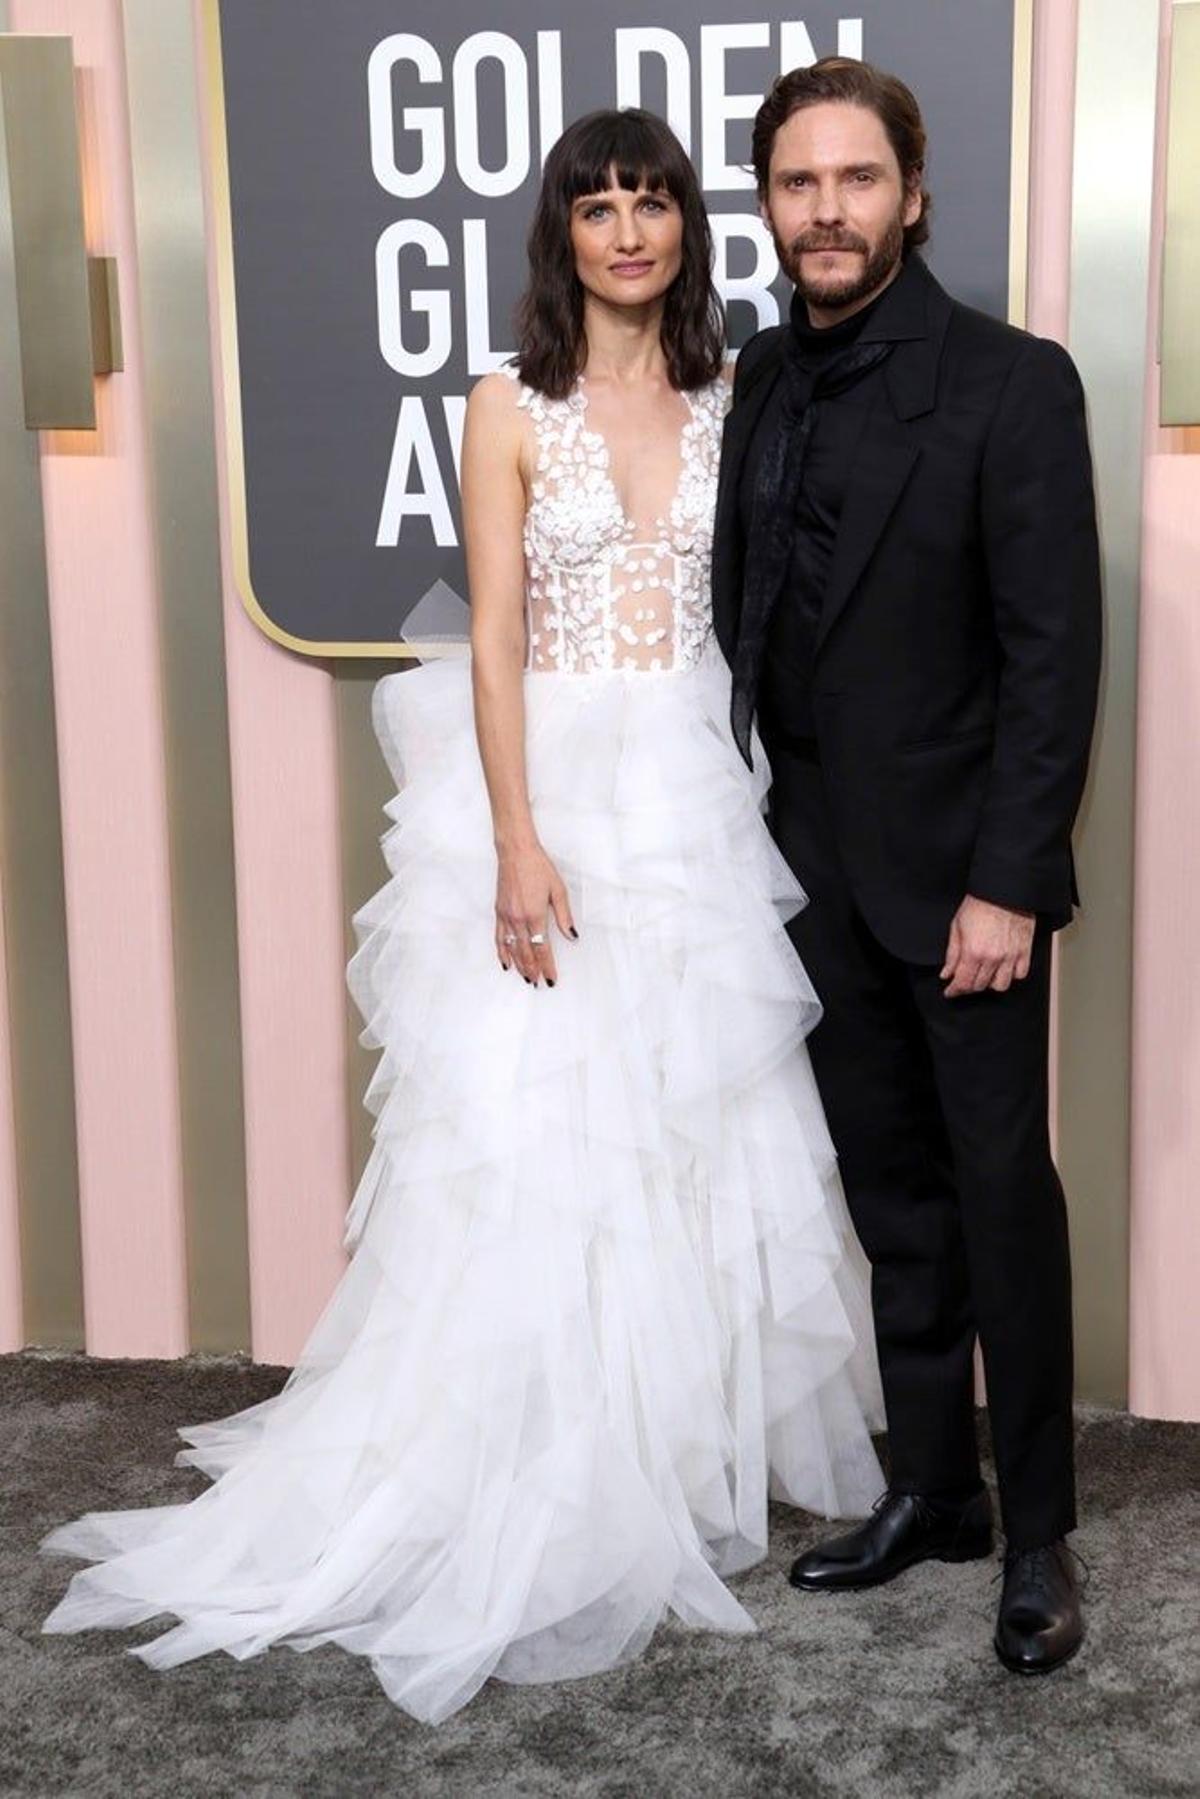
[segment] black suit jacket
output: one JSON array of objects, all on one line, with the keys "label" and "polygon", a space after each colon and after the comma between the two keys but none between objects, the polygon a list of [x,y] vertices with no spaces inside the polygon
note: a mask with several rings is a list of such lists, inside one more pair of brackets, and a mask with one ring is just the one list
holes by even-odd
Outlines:
[{"label": "black suit jacket", "polygon": [[[821,763],[841,859],[859,908],[882,943],[908,961],[941,961],[952,914],[967,893],[1065,924],[1076,898],[1070,836],[1085,784],[1102,654],[1100,576],[1092,475],[1082,388],[1066,351],[953,300],[914,255],[863,329],[862,341],[896,339],[854,459],[835,545],[818,634],[812,696]],[[751,435],[780,369],[785,325],[761,332],[741,351],[723,443],[714,544],[713,601],[717,640],[732,667],[741,625],[745,545],[738,501],[739,474]]]}]

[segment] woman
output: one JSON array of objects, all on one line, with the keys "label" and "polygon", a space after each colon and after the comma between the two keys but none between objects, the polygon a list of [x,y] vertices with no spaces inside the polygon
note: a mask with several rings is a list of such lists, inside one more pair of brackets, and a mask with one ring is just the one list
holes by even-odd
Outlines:
[{"label": "woman", "polygon": [[375,726],[399,785],[383,845],[392,878],[359,912],[348,979],[381,1059],[367,1092],[375,1143],[346,1223],[353,1258],[279,1395],[228,1418],[179,1431],[213,1485],[189,1504],[91,1515],[51,1532],[42,1547],[87,1557],[44,1630],[131,1623],[168,1611],[181,1622],[130,1652],[161,1668],[221,1647],[235,1656],[334,1642],[368,1657],[393,1701],[433,1722],[465,1703],[489,1675],[522,1682],[595,1672],[638,1653],[668,1608],[688,1623],[744,1632],[753,1622],[722,1580],[765,1553],[767,1491],[828,1516],[865,1514],[883,1484],[867,1429],[881,1417],[863,1262],[851,1232],[803,1040],[820,1010],[783,927],[804,901],[763,823],[764,757],[748,772],[727,731],[729,676],[710,633],[707,574],[725,388],[707,221],[692,166],[665,124],[634,110],[594,114],[569,129],[549,156],[534,221],[516,370],[481,380],[469,403],[462,479],[472,610],[471,660],[385,676],[375,689]]}]

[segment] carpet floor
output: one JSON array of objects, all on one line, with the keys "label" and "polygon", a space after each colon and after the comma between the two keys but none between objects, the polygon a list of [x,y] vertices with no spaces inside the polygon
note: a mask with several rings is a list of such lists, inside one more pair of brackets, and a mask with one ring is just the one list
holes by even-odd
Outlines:
[{"label": "carpet floor", "polygon": [[123,1631],[45,1637],[39,1627],[80,1561],[35,1553],[46,1530],[85,1511],[181,1501],[209,1485],[198,1470],[174,1467],[175,1426],[225,1415],[278,1391],[287,1371],[233,1360],[115,1361],[34,1352],[0,1357],[0,1430],[4,1478],[0,1516],[0,1793],[25,1795],[248,1796],[253,1799],[398,1794],[424,1799],[625,1799],[798,1795],[815,1799],[1091,1799],[1200,1794],[1200,1428],[1083,1409],[1077,1417],[1081,1526],[1073,1542],[1090,1565],[1087,1642],[1074,1662],[1045,1680],[1008,1675],[990,1649],[998,1563],[920,1566],[882,1590],[846,1596],[800,1596],[784,1580],[788,1560],[826,1528],[805,1515],[775,1507],[770,1558],[738,1579],[737,1592],[761,1626],[754,1638],[727,1638],[664,1624],[643,1659],[611,1675],[541,1688],[489,1683],[467,1709],[436,1729],[414,1723],[388,1702],[366,1662],[330,1645],[300,1654],[283,1646],[243,1663],[221,1653],[160,1673],[121,1651],[162,1631],[169,1618]]}]

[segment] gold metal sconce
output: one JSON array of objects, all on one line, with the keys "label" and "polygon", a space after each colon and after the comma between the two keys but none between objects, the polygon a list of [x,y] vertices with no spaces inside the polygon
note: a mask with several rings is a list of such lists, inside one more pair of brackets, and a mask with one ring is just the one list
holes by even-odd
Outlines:
[{"label": "gold metal sconce", "polygon": [[1161,425],[1200,425],[1200,3],[1176,4],[1173,10],[1166,209],[1162,288],[1160,420]]},{"label": "gold metal sconce", "polygon": [[3,109],[25,415],[28,428],[96,428],[94,377],[123,367],[116,263],[112,257],[89,257],[85,244],[83,198],[71,38],[0,33],[0,93]]}]

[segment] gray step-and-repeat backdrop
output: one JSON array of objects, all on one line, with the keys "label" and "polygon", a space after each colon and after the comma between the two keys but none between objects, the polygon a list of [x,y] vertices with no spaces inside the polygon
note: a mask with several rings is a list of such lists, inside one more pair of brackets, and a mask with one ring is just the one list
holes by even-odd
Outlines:
[{"label": "gray step-and-repeat backdrop", "polygon": [[750,117],[777,73],[838,50],[896,71],[915,89],[928,121],[934,216],[930,264],[956,295],[1003,317],[1009,308],[1015,43],[1022,29],[1023,0],[860,0],[855,10],[821,0],[780,21],[753,0],[666,0],[653,12],[622,0],[566,8],[560,0],[210,0],[212,98],[218,155],[227,161],[222,301],[236,330],[237,368],[226,370],[236,563],[244,601],[263,628],[282,641],[318,654],[404,654],[406,639],[461,636],[465,617],[457,470],[467,392],[511,351],[511,311],[524,281],[524,238],[544,156],[566,121],[598,106],[641,104],[666,116],[692,153],[713,219],[717,283],[728,304],[732,345],[778,319],[786,298],[748,174]]}]

